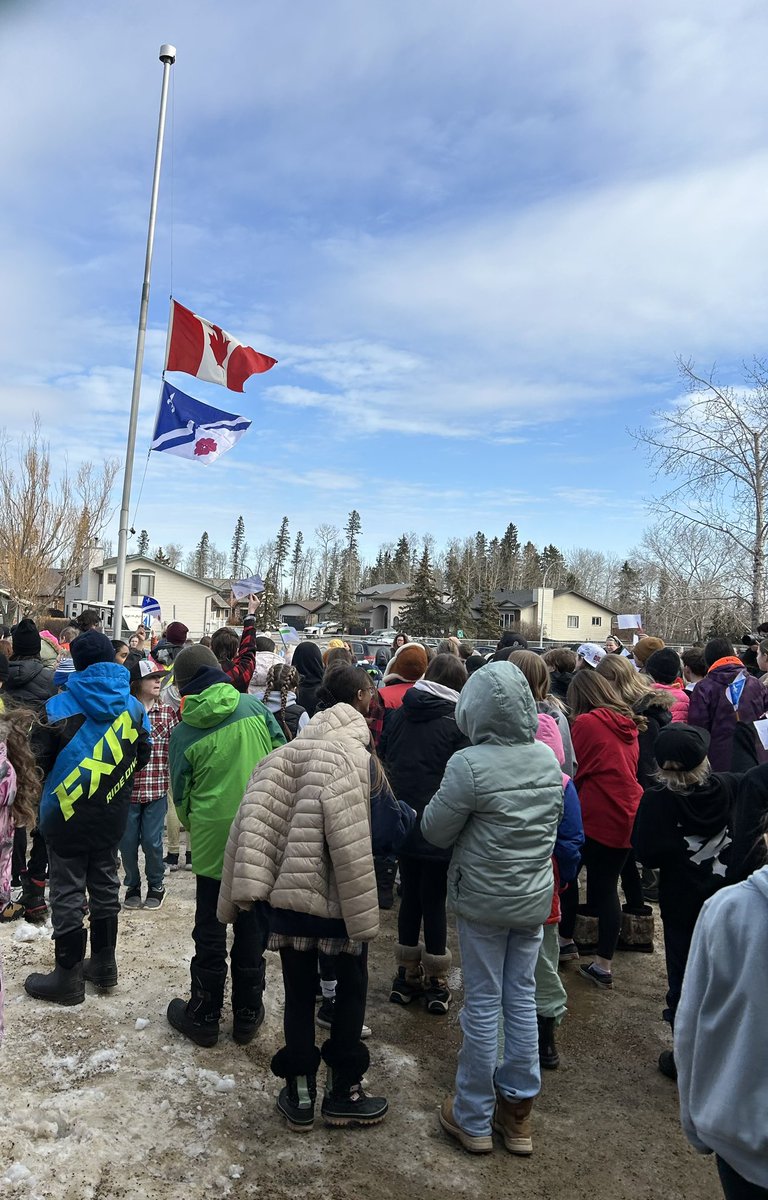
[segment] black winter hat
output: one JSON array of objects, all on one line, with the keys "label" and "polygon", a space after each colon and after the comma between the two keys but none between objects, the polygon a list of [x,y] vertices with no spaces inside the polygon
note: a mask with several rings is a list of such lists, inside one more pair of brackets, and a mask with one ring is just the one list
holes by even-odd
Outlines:
[{"label": "black winter hat", "polygon": [[21,658],[39,656],[41,651],[41,639],[36,623],[30,618],[25,618],[12,628],[11,634],[14,656]]},{"label": "black winter hat", "polygon": [[74,664],[75,670],[79,672],[96,663],[115,662],[115,651],[111,641],[102,633],[94,629],[90,629],[80,635],[71,643],[70,652]]},{"label": "black winter hat", "polygon": [[660,731],[654,744],[654,754],[657,762],[662,768],[666,762],[680,763],[682,768],[687,771],[693,770],[702,763],[707,755],[710,742],[710,734],[705,730],[696,726],[673,722]]},{"label": "black winter hat", "polygon": [[663,684],[672,684],[681,675],[681,660],[676,651],[669,647],[665,647],[652,653],[647,660],[645,666],[646,673],[656,682]]}]

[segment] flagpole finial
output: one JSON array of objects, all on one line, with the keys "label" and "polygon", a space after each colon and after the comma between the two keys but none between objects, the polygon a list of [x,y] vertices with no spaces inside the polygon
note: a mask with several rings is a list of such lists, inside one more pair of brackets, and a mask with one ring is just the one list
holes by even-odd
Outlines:
[{"label": "flagpole finial", "polygon": [[160,48],[159,58],[161,62],[173,64],[176,59],[176,49],[173,45],[167,44],[163,44]]}]

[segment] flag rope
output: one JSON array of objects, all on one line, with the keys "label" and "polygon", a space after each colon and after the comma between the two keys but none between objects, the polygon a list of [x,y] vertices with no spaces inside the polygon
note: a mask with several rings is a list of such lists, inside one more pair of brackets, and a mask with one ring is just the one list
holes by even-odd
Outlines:
[{"label": "flag rope", "polygon": [[135,530],[136,519],[142,496],[147,474],[150,457],[150,450],[148,450],[144,471],[135,507],[133,519],[131,523],[131,529]]},{"label": "flag rope", "polygon": [[169,297],[173,296],[174,246],[175,232],[175,75],[171,76],[171,104],[170,137],[170,241],[169,264]]}]

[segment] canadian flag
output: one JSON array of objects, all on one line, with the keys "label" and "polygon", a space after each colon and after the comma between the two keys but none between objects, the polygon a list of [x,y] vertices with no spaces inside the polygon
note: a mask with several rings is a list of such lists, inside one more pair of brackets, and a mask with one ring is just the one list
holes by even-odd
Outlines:
[{"label": "canadian flag", "polygon": [[165,370],[183,372],[203,380],[219,384],[242,394],[244,382],[253,374],[266,372],[278,361],[242,344],[221,328],[199,316],[172,299],[165,363]]}]

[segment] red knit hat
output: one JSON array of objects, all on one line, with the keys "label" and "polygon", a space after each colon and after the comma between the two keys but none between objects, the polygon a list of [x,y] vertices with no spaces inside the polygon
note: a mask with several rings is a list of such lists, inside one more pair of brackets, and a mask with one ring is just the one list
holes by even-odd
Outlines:
[{"label": "red knit hat", "polygon": [[173,645],[180,646],[184,646],[189,634],[188,627],[181,622],[177,621],[173,621],[167,627],[165,634],[166,640]]}]

